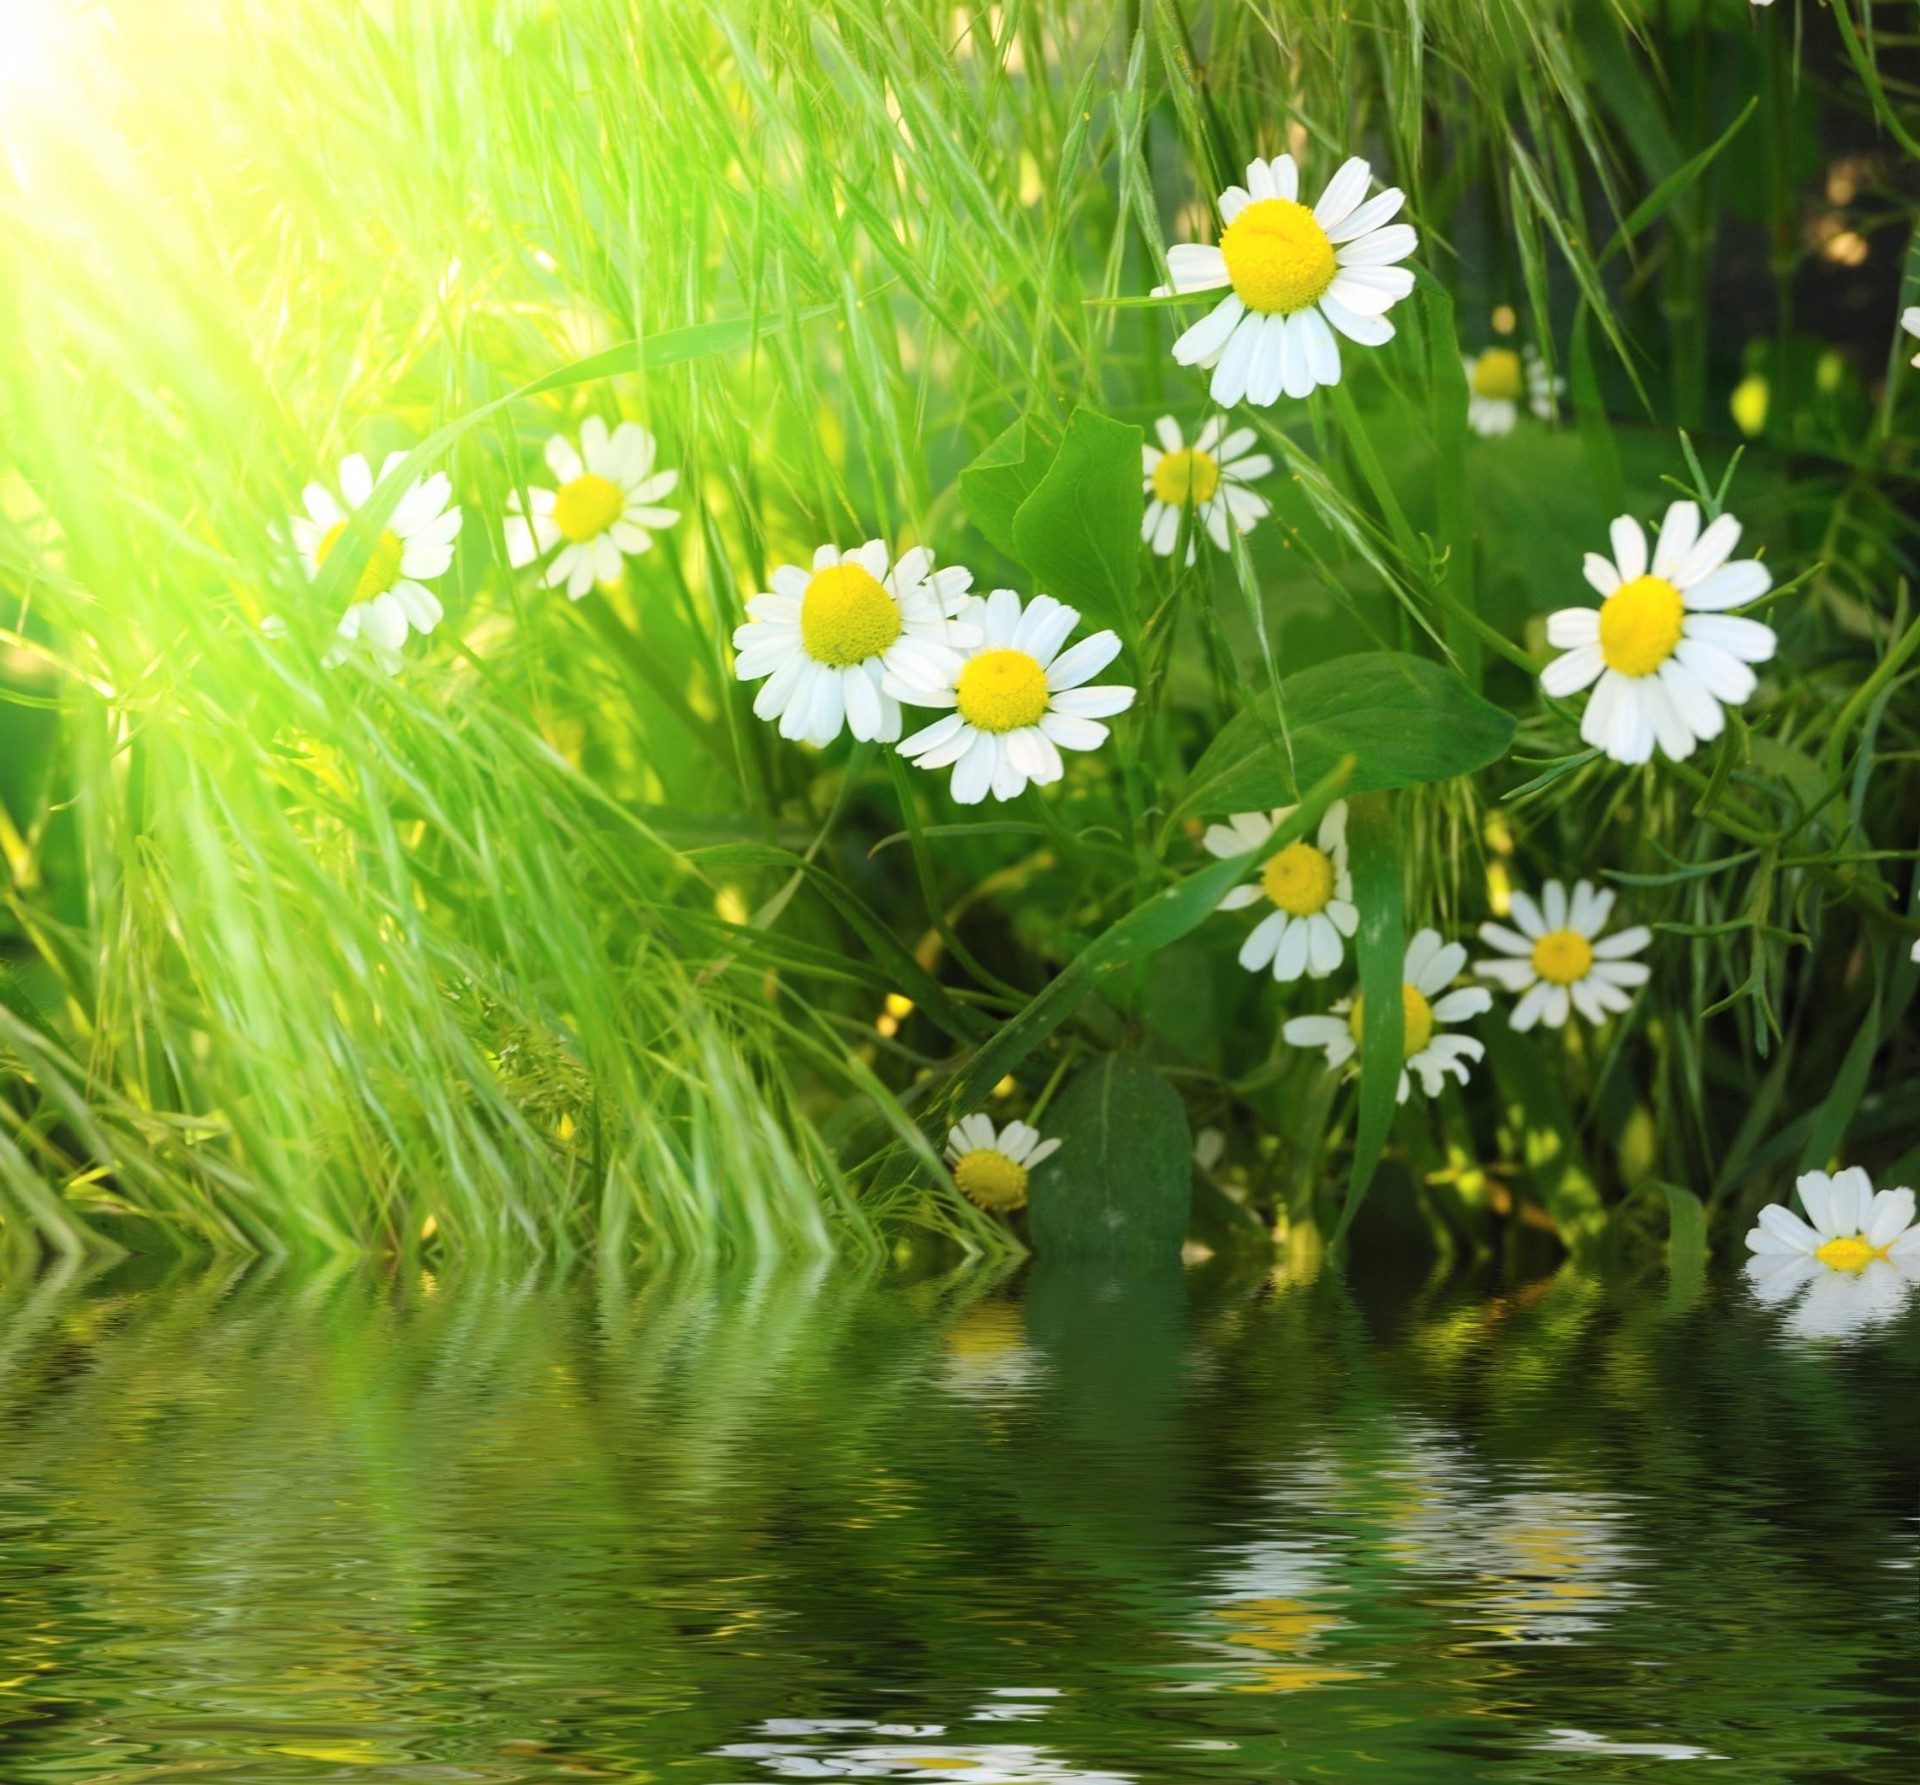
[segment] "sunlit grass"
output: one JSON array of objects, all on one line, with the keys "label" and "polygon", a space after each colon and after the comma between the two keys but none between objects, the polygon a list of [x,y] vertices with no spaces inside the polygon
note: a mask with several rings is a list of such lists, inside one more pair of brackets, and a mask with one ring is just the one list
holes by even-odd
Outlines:
[{"label": "sunlit grass", "polygon": [[[0,16],[43,71],[0,87],[0,673],[7,1014],[0,1015],[0,1215],[10,1236],[78,1249],[144,1215],[179,1236],[262,1248],[882,1248],[905,1230],[995,1249],[1007,1236],[948,1189],[935,1164],[953,1066],[1115,917],[1203,858],[1168,814],[1199,751],[1268,678],[1256,618],[1280,668],[1437,634],[1523,722],[1515,765],[1398,798],[1409,920],[1468,932],[1510,881],[1621,869],[1640,920],[1681,926],[1632,1018],[1544,1053],[1499,1032],[1480,1092],[1397,1129],[1381,1217],[1458,1248],[1663,1229],[1663,1180],[1736,1205],[1811,1148],[1915,1146],[1909,967],[1913,755],[1902,353],[1825,362],[1788,300],[1820,137],[1791,100],[1791,38],[1736,6],[1626,9],[1520,0],[1293,0],[1213,9],[775,3],[229,7],[212,18],[13,3]],[[1403,186],[1468,347],[1503,302],[1571,384],[1562,425],[1463,449],[1434,375],[1434,307],[1409,304],[1392,347],[1347,361],[1377,479],[1329,402],[1264,411],[1279,511],[1242,560],[1148,578],[1153,656],[1139,719],[1049,799],[992,815],[1025,829],[888,839],[957,820],[934,783],[844,744],[811,756],[754,721],[727,644],[748,595],[823,540],[925,541],[990,587],[1022,576],[966,525],[958,471],[1023,413],[1054,430],[1083,402],[1135,421],[1204,406],[1168,356],[1176,315],[1091,301],[1141,296],[1246,157],[1293,147],[1322,175],[1351,146]],[[1688,426],[1716,482],[1735,444],[1727,396],[1752,359],[1772,380],[1767,416],[1728,496],[1792,593],[1767,614],[1785,641],[1753,724],[1691,778],[1586,764],[1511,797],[1579,746],[1518,670],[1435,602],[1465,584],[1480,623],[1531,655],[1614,512],[1654,513],[1691,473],[1673,429]],[[1016,1115],[1088,1050],[1144,1043],[1233,1142],[1231,1179],[1269,1216],[1325,1225],[1346,1106],[1272,1038],[1293,1005],[1231,968],[1235,937],[1208,930],[1088,1004],[993,1106]],[[378,459],[559,368],[634,341],[630,369],[503,406],[463,434],[444,461],[467,515],[438,630],[397,677],[317,665],[333,625],[276,536],[304,484],[354,449]],[[592,413],[644,420],[681,476],[682,521],[613,589],[574,604],[507,568],[499,523],[549,433]],[[1890,342],[1909,213],[1883,163],[1859,208]],[[1772,240],[1779,294],[1718,325],[1717,255],[1750,252],[1752,229]],[[745,332],[723,350],[643,369],[648,342],[736,318]],[[917,961],[954,999],[952,1023],[887,1013]],[[817,884],[826,875],[890,932],[889,958]],[[1757,98],[1720,156],[1668,185]],[[1866,1027],[1892,1045],[1840,1072]]]}]

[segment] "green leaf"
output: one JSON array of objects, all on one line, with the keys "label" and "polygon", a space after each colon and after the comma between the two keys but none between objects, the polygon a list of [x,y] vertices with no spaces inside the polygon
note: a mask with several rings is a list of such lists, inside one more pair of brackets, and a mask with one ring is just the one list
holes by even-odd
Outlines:
[{"label": "green leaf", "polygon": [[1175,813],[1247,811],[1294,801],[1299,786],[1315,784],[1348,756],[1354,761],[1350,793],[1382,791],[1469,774],[1506,754],[1516,727],[1510,715],[1478,696],[1453,669],[1405,653],[1379,652],[1345,656],[1284,678],[1279,709],[1264,695],[1232,718],[1197,762]]},{"label": "green leaf", "polygon": [[1704,1282],[1708,1251],[1705,1204],[1689,1190],[1667,1183],[1662,1185],[1669,1215],[1669,1232],[1666,1255],[1669,1278],[1668,1307],[1678,1310],[1696,1301]]},{"label": "green leaf", "polygon": [[1047,1123],[1048,1134],[1061,1140],[1059,1151],[1035,1169],[1029,1192],[1029,1234],[1041,1256],[1088,1258],[1106,1261],[1177,1256],[1186,1234],[1191,1198],[1192,1143],[1183,1102],[1154,1069],[1140,1061],[1109,1053],[1079,1071],[1052,1104]]},{"label": "green leaf", "polygon": [[1047,592],[1074,606],[1094,626],[1114,625],[1131,637],[1139,572],[1144,501],[1142,470],[1143,431],[1085,408],[1076,409],[1056,458],[1012,519],[1016,555],[1035,580],[1035,592]]},{"label": "green leaf", "polygon": [[1015,422],[959,474],[962,501],[971,524],[1008,558],[1020,559],[1014,536],[1014,516],[1044,476],[1049,462],[1048,450],[1028,421],[1024,419]]},{"label": "green leaf", "polygon": [[1258,863],[1308,832],[1345,789],[1351,764],[1340,764],[1305,796],[1299,807],[1264,843],[1236,858],[1215,862],[1134,908],[1074,957],[1046,987],[995,1034],[956,1077],[951,1102],[956,1114],[977,1108],[993,1085],[1010,1072],[1069,1015],[1103,974],[1165,947],[1189,933],[1217,909],[1220,899]]},{"label": "green leaf", "polygon": [[1347,833],[1355,900],[1361,915],[1356,947],[1366,1019],[1362,1025],[1360,1056],[1360,1102],[1353,1163],[1345,1203],[1335,1235],[1336,1242],[1345,1235],[1364,1199],[1380,1160],[1397,1104],[1398,1085],[1404,1066],[1404,1008],[1402,998],[1405,946],[1400,862],[1394,839],[1390,805],[1384,793],[1370,793],[1353,799],[1349,805]]}]

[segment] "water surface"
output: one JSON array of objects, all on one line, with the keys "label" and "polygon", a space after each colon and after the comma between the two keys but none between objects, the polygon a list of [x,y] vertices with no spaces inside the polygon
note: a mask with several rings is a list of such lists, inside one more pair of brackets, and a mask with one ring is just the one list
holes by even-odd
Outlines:
[{"label": "water surface", "polygon": [[46,1276],[0,1285],[0,1781],[672,1781],[712,1785],[827,1777],[1076,1781],[1884,1781],[1920,1779],[1919,1313],[1847,1347],[1794,1342],[1735,1286],[1691,1295],[1564,1274],[1521,1287],[1274,1281],[1219,1270],[1120,1285],[1069,1274],[908,1282],[786,1270],[753,1277],[189,1276],[143,1281],[137,1266],[83,1284]]}]

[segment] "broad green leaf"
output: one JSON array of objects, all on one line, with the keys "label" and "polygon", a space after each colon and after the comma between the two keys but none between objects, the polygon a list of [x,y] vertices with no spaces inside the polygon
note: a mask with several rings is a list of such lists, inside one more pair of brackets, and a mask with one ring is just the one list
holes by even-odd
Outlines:
[{"label": "broad green leaf", "polygon": [[1346,787],[1351,764],[1340,764],[1309,791],[1297,810],[1263,844],[1233,859],[1215,862],[1132,909],[1072,959],[1050,983],[990,1039],[956,1077],[950,1105],[958,1115],[977,1108],[995,1083],[1016,1068],[1076,1007],[1103,974],[1165,947],[1190,932],[1217,909],[1220,899],[1256,865],[1287,844],[1309,833]]},{"label": "broad green leaf", "polygon": [[1139,572],[1144,501],[1142,473],[1142,430],[1085,408],[1076,409],[1054,463],[1014,515],[1012,529],[1016,555],[1034,579],[1034,592],[1046,592],[1076,607],[1091,626],[1115,626],[1131,637]]},{"label": "broad green leaf", "polygon": [[1016,421],[959,474],[962,499],[970,523],[1009,559],[1020,559],[1014,535],[1014,516],[1045,474],[1052,456],[1032,425],[1024,419]]},{"label": "broad green leaf", "polygon": [[1705,1204],[1689,1190],[1667,1183],[1662,1185],[1669,1215],[1669,1229],[1666,1256],[1669,1278],[1668,1306],[1673,1309],[1683,1308],[1697,1299],[1704,1282],[1708,1251]]},{"label": "broad green leaf", "polygon": [[1185,1237],[1190,1208],[1192,1143],[1183,1102],[1154,1069],[1143,1062],[1109,1053],[1079,1071],[1047,1112],[1046,1131],[1062,1143],[1059,1151],[1035,1169],[1029,1192],[1029,1234],[1040,1255],[1109,1261],[1177,1256]]},{"label": "broad green leaf", "polygon": [[1380,1159],[1397,1104],[1398,1083],[1404,1067],[1404,1012],[1402,992],[1405,946],[1401,872],[1389,801],[1384,793],[1368,793],[1350,801],[1347,829],[1355,901],[1361,915],[1356,944],[1365,1017],[1361,1031],[1359,1116],[1348,1192],[1334,1239],[1344,1236],[1361,1206]]},{"label": "broad green leaf", "polygon": [[1468,774],[1505,755],[1515,731],[1513,718],[1473,692],[1455,670],[1405,653],[1379,652],[1347,656],[1301,671],[1282,680],[1280,710],[1265,696],[1233,717],[1196,764],[1175,813],[1246,811],[1294,801],[1300,786],[1312,786],[1348,756],[1355,762],[1349,792],[1383,791]]}]

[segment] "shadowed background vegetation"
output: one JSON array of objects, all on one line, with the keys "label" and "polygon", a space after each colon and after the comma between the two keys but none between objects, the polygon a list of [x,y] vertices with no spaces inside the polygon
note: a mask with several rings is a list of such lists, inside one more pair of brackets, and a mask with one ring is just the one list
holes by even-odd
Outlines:
[{"label": "shadowed background vegetation", "polygon": [[[1512,758],[1484,774],[1393,795],[1406,921],[1465,933],[1518,883],[1614,871],[1627,918],[1659,925],[1653,986],[1609,1029],[1514,1042],[1495,1013],[1475,1083],[1399,1118],[1356,1241],[1466,1252],[1737,1235],[1745,1208],[1835,1152],[1910,1176],[1920,1131],[1920,1057],[1911,1028],[1915,763],[1912,394],[1894,317],[1914,295],[1913,48],[1877,9],[1711,0],[1345,0],[956,7],[855,0],[369,6],[234,0],[186,20],[162,4],[83,9],[49,38],[62,82],[0,86],[0,1237],[70,1252],[130,1241],[303,1250],[1010,1248],[1018,1237],[957,1197],[932,1155],[977,1051],[1116,919],[1204,860],[1179,801],[1201,750],[1278,673],[1384,644],[1446,659],[1521,722]],[[975,813],[846,739],[822,754],[781,743],[730,677],[729,633],[774,565],[878,534],[1031,588],[967,514],[959,473],[1018,419],[1050,441],[1080,404],[1135,422],[1203,413],[1203,387],[1168,358],[1183,312],[1132,307],[1248,158],[1291,146],[1316,185],[1351,150],[1407,191],[1429,279],[1389,349],[1345,354],[1356,431],[1321,397],[1254,416],[1282,465],[1245,556],[1144,573],[1136,713],[1047,796]],[[1346,986],[1277,988],[1234,965],[1241,930],[1221,918],[1111,974],[991,1091],[995,1114],[1030,1113],[1089,1054],[1140,1053],[1226,1145],[1195,1206],[1217,1248],[1277,1223],[1305,1249],[1337,1221],[1353,1100],[1276,1030]],[[1590,762],[1523,666],[1616,512],[1654,516],[1680,485],[1717,484],[1745,439],[1726,499],[1776,572],[1781,652],[1746,720],[1682,771]],[[345,451],[409,448],[439,430],[465,523],[439,629],[396,677],[317,665],[332,624],[273,531]],[[573,605],[506,569],[499,520],[548,434],[592,413],[647,422],[686,516],[616,587]],[[1500,305],[1570,384],[1559,425],[1468,442],[1450,342],[1485,347]]]}]

